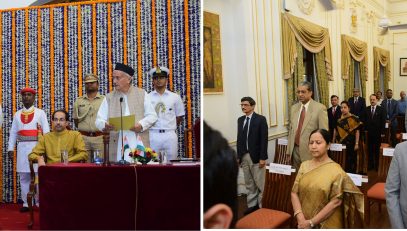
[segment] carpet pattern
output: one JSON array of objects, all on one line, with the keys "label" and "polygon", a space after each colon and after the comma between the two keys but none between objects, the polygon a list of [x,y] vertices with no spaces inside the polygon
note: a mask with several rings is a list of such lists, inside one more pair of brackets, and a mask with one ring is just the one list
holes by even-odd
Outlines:
[{"label": "carpet pattern", "polygon": [[[0,203],[0,230],[27,230],[27,226],[29,222],[29,213],[20,213],[19,209],[23,206],[20,204],[8,204]],[[34,223],[33,230],[38,230],[39,228],[39,209],[36,207],[34,207]]]}]

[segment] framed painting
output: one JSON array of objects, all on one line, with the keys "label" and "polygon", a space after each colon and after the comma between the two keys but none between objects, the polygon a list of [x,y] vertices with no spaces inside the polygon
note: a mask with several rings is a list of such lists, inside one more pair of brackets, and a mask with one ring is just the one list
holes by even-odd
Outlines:
[{"label": "framed painting", "polygon": [[400,58],[400,76],[407,76],[407,58]]},{"label": "framed painting", "polygon": [[219,15],[212,13],[204,11],[204,24],[203,29],[204,39],[203,43],[204,47],[203,51],[204,55],[203,60],[203,67],[204,73],[203,78],[204,94],[218,94],[223,93],[222,65],[221,52],[220,30]]}]

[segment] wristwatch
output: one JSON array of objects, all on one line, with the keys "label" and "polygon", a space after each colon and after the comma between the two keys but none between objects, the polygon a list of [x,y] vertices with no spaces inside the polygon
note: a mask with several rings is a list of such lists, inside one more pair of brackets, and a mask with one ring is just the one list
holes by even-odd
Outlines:
[{"label": "wristwatch", "polygon": [[309,221],[311,229],[312,227],[313,229],[314,225],[311,219]]}]

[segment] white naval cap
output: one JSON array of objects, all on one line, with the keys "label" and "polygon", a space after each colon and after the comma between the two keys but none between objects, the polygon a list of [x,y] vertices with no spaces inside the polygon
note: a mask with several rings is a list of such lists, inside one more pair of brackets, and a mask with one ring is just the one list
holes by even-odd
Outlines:
[{"label": "white naval cap", "polygon": [[164,72],[168,78],[169,72],[170,72],[168,68],[162,66],[158,66],[153,68],[148,72],[151,77],[153,77],[157,75],[164,75]]}]

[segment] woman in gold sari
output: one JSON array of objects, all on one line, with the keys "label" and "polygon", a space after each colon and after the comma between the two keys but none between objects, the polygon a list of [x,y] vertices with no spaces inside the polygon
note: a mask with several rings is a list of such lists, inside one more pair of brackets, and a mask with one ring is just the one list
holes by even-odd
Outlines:
[{"label": "woman in gold sari", "polygon": [[334,132],[334,138],[333,142],[338,142],[342,144],[346,145],[346,163],[345,168],[346,172],[352,173],[356,173],[357,152],[359,145],[359,141],[360,133],[359,128],[362,123],[357,116],[354,115],[349,112],[350,110],[349,103],[346,101],[341,101],[341,110],[342,114],[340,119],[337,122],[337,126]]},{"label": "woman in gold sari", "polygon": [[297,220],[298,228],[363,228],[363,218],[364,208],[363,195],[348,176],[337,163],[331,160],[328,155],[330,137],[330,133],[324,129],[317,129],[311,133],[309,143],[309,148],[313,158],[302,163],[299,170],[293,186],[291,196],[294,212],[294,216]]}]

